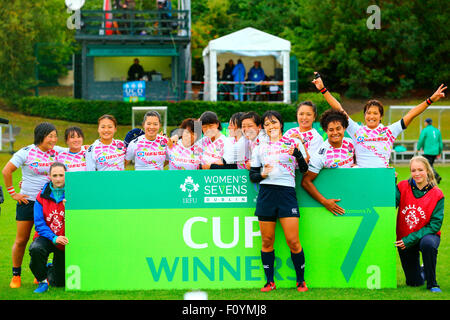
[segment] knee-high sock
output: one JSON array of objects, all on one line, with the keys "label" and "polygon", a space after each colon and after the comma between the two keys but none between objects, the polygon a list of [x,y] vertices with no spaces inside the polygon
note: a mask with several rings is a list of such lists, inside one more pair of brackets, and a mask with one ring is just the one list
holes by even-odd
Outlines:
[{"label": "knee-high sock", "polygon": [[304,275],[305,261],[304,252],[303,250],[296,254],[292,252],[291,253],[291,257],[296,272],[297,282],[299,282],[300,283],[304,281]]},{"label": "knee-high sock", "polygon": [[274,266],[275,256],[274,251],[270,252],[265,252],[261,251],[261,258],[264,270],[266,276],[267,282],[274,282]]}]

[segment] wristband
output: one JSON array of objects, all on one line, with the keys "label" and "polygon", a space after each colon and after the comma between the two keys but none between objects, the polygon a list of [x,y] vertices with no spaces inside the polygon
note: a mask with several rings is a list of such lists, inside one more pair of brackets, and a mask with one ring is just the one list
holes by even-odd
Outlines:
[{"label": "wristband", "polygon": [[432,104],[434,102],[430,99],[432,98],[428,98],[426,101],[426,102],[428,106]]},{"label": "wristband", "polygon": [[7,190],[10,195],[13,196],[16,194],[15,190],[13,186],[9,187],[8,186]]},{"label": "wristband", "polygon": [[324,94],[328,91],[325,87],[319,91],[322,92],[320,93]]}]

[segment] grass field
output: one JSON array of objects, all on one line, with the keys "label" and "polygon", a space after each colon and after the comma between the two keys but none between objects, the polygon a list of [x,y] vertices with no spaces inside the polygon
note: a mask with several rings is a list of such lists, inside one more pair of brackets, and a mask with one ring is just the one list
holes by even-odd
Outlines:
[{"label": "grass field", "polygon": [[[448,236],[450,230],[448,219],[444,219],[444,224],[442,228],[442,238],[439,250],[437,269],[437,279],[443,292],[439,294],[434,294],[427,291],[424,286],[417,288],[410,288],[405,286],[403,273],[397,256],[397,268],[398,288],[374,290],[364,289],[319,289],[311,288],[307,293],[299,294],[295,289],[279,289],[268,294],[263,294],[255,290],[207,290],[209,300],[294,300],[298,299],[309,300],[426,300],[440,299],[448,300],[450,296],[450,240]],[[33,294],[34,287],[33,278],[28,266],[29,262],[28,250],[26,251],[22,267],[22,287],[18,289],[10,289],[9,284],[11,273],[11,249],[15,236],[15,203],[6,193],[5,202],[1,205],[0,224],[0,300],[126,300],[174,300],[183,299],[184,290],[122,291],[66,292],[60,288],[52,288],[46,294],[40,295]],[[61,137],[65,128],[75,123],[26,116],[6,111],[0,110],[0,117],[10,119],[14,126],[21,126],[21,131],[15,144],[15,150],[33,142],[33,130],[36,124],[42,121],[52,121],[56,126]],[[443,178],[440,187],[446,196],[450,191],[450,166],[437,165],[436,168]],[[96,125],[81,124],[86,137],[86,143],[91,143],[97,137]],[[406,165],[396,167],[400,180],[408,178],[408,169]],[[122,139],[130,128],[126,126],[119,126],[117,137]],[[0,164],[2,168],[10,158],[10,154],[0,153]],[[17,191],[21,174],[19,169],[14,175],[15,187]],[[444,131],[448,136],[450,121],[444,121]],[[445,204],[445,216],[449,213],[449,203],[447,198]],[[5,191],[3,179],[1,179],[1,185]],[[354,120],[359,120],[356,114]],[[61,140],[60,146],[64,145]],[[418,134],[413,135],[417,138]]]}]

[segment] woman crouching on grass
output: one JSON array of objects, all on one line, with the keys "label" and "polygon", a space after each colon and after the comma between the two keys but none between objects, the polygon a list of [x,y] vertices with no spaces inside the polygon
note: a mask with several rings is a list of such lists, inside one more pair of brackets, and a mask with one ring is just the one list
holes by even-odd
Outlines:
[{"label": "woman crouching on grass", "polygon": [[304,268],[305,260],[304,253],[299,240],[299,212],[295,186],[295,171],[297,163],[301,172],[305,172],[308,167],[306,161],[306,151],[301,143],[297,145],[296,141],[283,136],[283,121],[280,114],[276,111],[267,111],[262,117],[263,126],[270,140],[257,145],[252,154],[250,173],[250,181],[261,184],[258,195],[255,214],[258,218],[262,239],[261,257],[267,282],[261,291],[266,292],[276,289],[274,281],[274,267],[275,255],[273,246],[275,238],[276,219],[279,218],[291,253],[291,257],[296,271],[298,291],[307,291],[308,289],[304,280]]},{"label": "woman crouching on grass", "polygon": [[[433,171],[427,159],[421,156],[415,156],[410,161],[410,169],[411,177],[398,183],[397,188],[396,203],[398,208],[397,223],[397,240],[395,244],[398,250],[403,270],[405,274],[406,281],[406,285],[411,286],[420,286],[427,282],[427,289],[433,292],[442,292],[436,280],[436,265],[438,249],[440,242],[440,230],[443,222],[444,212],[444,196],[441,190],[437,186]],[[419,251],[422,252],[423,267],[420,266],[420,260]]]}]

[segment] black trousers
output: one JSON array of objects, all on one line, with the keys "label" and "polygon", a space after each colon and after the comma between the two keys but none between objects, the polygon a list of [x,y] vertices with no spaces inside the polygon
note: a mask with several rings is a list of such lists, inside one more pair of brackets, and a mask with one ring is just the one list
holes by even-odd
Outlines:
[{"label": "black trousers", "polygon": [[[65,255],[64,251],[60,250],[48,239],[44,237],[37,237],[31,244],[29,248],[30,258],[30,268],[34,276],[39,282],[48,279],[49,285],[56,287],[61,287],[65,286]],[[53,266],[47,267],[48,256],[53,252]]]},{"label": "black trousers", "polygon": [[[398,249],[399,254],[403,270],[405,274],[406,282],[407,286],[423,286],[425,279],[427,283],[427,289],[434,287],[439,287],[436,280],[436,265],[439,243],[440,245],[440,237],[434,234],[430,234],[425,236],[415,245],[404,250]],[[423,268],[425,278],[422,277],[421,272],[419,251],[422,252]]]},{"label": "black trousers", "polygon": [[439,175],[436,171],[434,167],[434,162],[437,156],[435,155],[425,155],[424,153],[423,157],[425,157],[427,159],[431,166],[433,170],[436,179],[438,182],[440,177]]}]

